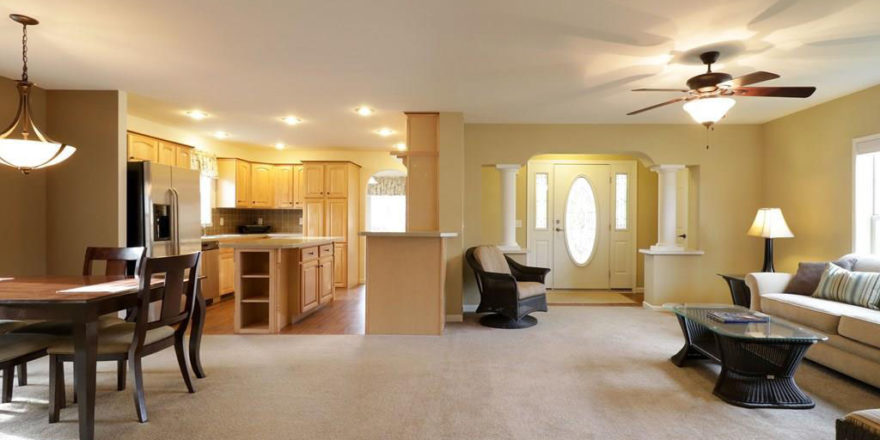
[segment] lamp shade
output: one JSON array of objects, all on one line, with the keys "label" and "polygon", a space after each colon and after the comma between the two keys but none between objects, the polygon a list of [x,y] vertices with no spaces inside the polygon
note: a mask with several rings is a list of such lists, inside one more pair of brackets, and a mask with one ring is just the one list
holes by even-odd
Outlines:
[{"label": "lamp shade", "polygon": [[753,223],[747,233],[749,236],[753,236],[767,238],[790,238],[794,236],[789,228],[782,214],[781,209],[777,208],[760,208],[757,213]]},{"label": "lamp shade", "polygon": [[708,127],[722,119],[726,114],[736,103],[735,99],[724,97],[709,97],[688,101],[683,106],[684,110],[698,123],[705,125]]}]

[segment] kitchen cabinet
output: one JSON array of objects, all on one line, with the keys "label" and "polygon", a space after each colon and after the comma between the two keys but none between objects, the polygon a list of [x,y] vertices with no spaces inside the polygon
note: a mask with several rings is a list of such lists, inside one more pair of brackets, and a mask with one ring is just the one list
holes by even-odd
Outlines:
[{"label": "kitchen cabinet", "polygon": [[272,173],[273,175],[273,166],[268,164],[255,163],[250,165],[251,172],[250,185],[250,196],[252,208],[268,208],[272,207],[274,203]]},{"label": "kitchen cabinet", "polygon": [[154,138],[130,132],[127,134],[128,148],[128,159],[131,160],[147,161],[156,162],[158,159],[158,140]]},{"label": "kitchen cabinet", "polygon": [[305,236],[310,237],[317,237],[324,236],[324,199],[306,199],[304,202],[304,208],[303,221],[304,225],[303,230]]},{"label": "kitchen cabinet", "polygon": [[219,252],[219,262],[218,266],[219,278],[218,276],[219,292],[220,295],[231,293],[233,292],[235,287],[234,284],[234,251],[231,249],[221,249]]},{"label": "kitchen cabinet", "polygon": [[293,194],[293,204],[294,208],[302,209],[304,205],[303,175],[303,165],[293,165],[293,186],[292,190]]},{"label": "kitchen cabinet", "polygon": [[275,196],[274,205],[275,208],[294,208],[294,165],[275,165],[273,169],[274,192]]},{"label": "kitchen cabinet", "polygon": [[301,294],[301,312],[307,312],[312,310],[319,306],[319,264],[318,260],[302,261],[300,272]]},{"label": "kitchen cabinet", "polygon": [[235,160],[235,175],[234,179],[235,183],[235,207],[241,207],[246,208],[252,206],[250,193],[251,189],[251,164],[241,160]]},{"label": "kitchen cabinet", "polygon": [[325,166],[322,164],[314,164],[310,163],[303,165],[303,180],[304,198],[313,198],[324,197],[324,170]]},{"label": "kitchen cabinet", "polygon": [[170,166],[177,166],[177,148],[176,144],[165,141],[160,140],[158,144],[158,154],[157,163]]},{"label": "kitchen cabinet", "polygon": [[200,267],[200,275],[205,277],[199,284],[203,296],[206,301],[214,301],[219,299],[220,293],[219,267],[220,263],[220,251],[217,249],[202,251]]},{"label": "kitchen cabinet", "polygon": [[176,150],[176,166],[180,168],[191,169],[198,169],[198,166],[194,167],[192,163],[193,153],[194,149],[193,148],[181,145],[177,145]]},{"label": "kitchen cabinet", "polygon": [[314,237],[323,236],[336,237],[340,240],[335,247],[333,278],[336,287],[351,287],[358,282],[358,217],[360,196],[359,191],[359,178],[360,166],[351,162],[331,162],[305,161],[303,165],[303,175],[304,235]]},{"label": "kitchen cabinet", "polygon": [[[325,304],[332,301],[334,294],[334,258],[332,254],[320,257],[318,261],[319,297],[319,304]],[[332,250],[333,246],[328,244],[328,247]]]}]

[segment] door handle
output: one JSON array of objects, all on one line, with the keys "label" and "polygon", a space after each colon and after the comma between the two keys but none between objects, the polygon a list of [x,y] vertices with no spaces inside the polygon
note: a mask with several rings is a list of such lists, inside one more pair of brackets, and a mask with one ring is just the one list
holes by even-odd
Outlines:
[{"label": "door handle", "polygon": [[556,227],[555,230],[557,232],[563,232],[564,230],[562,228]]},{"label": "door handle", "polygon": [[172,196],[171,198],[172,204],[171,208],[172,224],[172,252],[176,255],[180,255],[180,246],[179,223],[179,195],[175,188],[171,188],[170,191]]},{"label": "door handle", "polygon": [[685,239],[687,238],[687,235],[685,234],[681,234],[676,237],[680,238]]}]

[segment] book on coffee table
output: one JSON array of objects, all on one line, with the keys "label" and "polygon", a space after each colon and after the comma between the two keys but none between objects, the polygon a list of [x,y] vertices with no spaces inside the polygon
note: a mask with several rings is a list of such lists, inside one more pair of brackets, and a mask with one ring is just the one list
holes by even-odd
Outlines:
[{"label": "book on coffee table", "polygon": [[765,323],[769,321],[769,316],[763,315],[758,315],[751,312],[732,312],[714,311],[708,313],[708,316],[714,320],[724,323],[730,324],[737,323]]}]

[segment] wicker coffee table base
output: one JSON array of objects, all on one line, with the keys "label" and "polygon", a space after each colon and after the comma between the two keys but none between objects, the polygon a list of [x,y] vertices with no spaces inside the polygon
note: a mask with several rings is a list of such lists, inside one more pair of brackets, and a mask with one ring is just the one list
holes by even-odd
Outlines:
[{"label": "wicker coffee table base", "polygon": [[734,405],[751,408],[768,408],[807,409],[812,408],[816,405],[795,383],[794,374],[807,350],[815,342],[799,340],[783,340],[763,341],[759,339],[745,339],[728,337],[714,332],[699,324],[678,316],[685,340],[685,347],[670,359],[675,365],[682,367],[688,359],[711,359],[721,364],[722,368],[714,389],[714,394],[726,402]]}]

